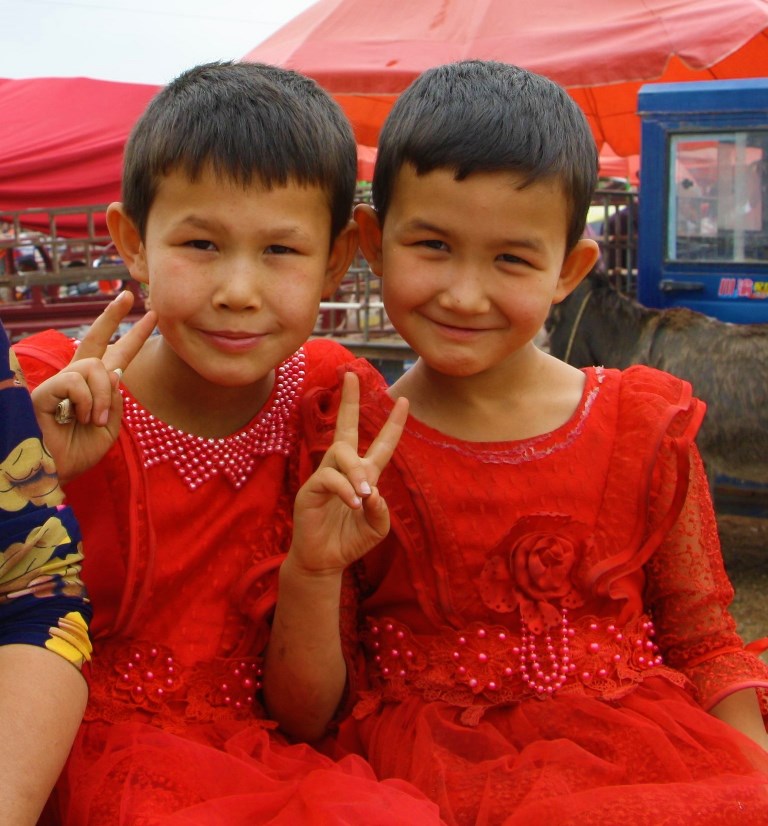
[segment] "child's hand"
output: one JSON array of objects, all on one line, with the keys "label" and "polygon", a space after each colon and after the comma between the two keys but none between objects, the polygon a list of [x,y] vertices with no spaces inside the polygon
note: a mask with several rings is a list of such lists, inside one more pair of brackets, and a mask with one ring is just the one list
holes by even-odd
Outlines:
[{"label": "child's hand", "polygon": [[[121,375],[151,334],[156,322],[156,315],[150,311],[114,344],[109,343],[133,304],[133,294],[124,290],[94,322],[78,347],[70,364],[54,376],[39,385],[32,393],[36,415],[43,434],[43,441],[53,457],[61,481],[66,482],[96,464],[107,452],[118,436],[122,414],[122,398],[118,390]],[[68,421],[60,414],[72,411]]]},{"label": "child's hand", "polygon": [[358,456],[359,385],[356,374],[346,373],[344,381],[333,442],[317,470],[300,489],[294,507],[294,534],[290,554],[294,568],[313,575],[336,574],[361,557],[384,538],[389,530],[389,511],[376,486],[380,475],[392,456],[400,438],[408,413],[407,399],[398,399],[387,421],[363,457]]}]

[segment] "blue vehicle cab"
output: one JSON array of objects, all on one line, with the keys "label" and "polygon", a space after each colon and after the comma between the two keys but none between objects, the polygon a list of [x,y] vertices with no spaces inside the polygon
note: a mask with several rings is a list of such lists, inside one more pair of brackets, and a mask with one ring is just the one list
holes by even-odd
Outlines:
[{"label": "blue vehicle cab", "polygon": [[638,95],[638,110],[642,123],[637,297],[642,304],[654,308],[686,307],[722,320],[741,323],[768,323],[768,78],[644,85]]}]

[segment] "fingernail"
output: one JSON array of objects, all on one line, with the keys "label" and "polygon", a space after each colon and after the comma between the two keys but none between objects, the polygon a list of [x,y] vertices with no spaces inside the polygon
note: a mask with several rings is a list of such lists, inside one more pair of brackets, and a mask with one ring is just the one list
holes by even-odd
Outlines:
[{"label": "fingernail", "polygon": [[367,481],[363,481],[359,486],[360,493],[364,495],[371,495],[371,488]]},{"label": "fingernail", "polygon": [[358,496],[354,496],[352,500],[352,506],[355,508],[361,507],[362,501]]},{"label": "fingernail", "polygon": [[98,416],[97,421],[98,426],[104,426],[108,423],[109,417],[109,411],[105,410]]}]

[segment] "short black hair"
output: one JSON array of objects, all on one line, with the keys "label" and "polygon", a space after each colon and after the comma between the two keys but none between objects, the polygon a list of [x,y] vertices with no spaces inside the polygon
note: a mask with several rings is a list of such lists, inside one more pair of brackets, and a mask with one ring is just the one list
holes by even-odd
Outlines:
[{"label": "short black hair", "polygon": [[357,177],[357,151],[352,127],[337,102],[314,81],[294,71],[257,63],[215,62],[197,66],[184,72],[156,94],[134,127],[125,147],[122,192],[123,206],[144,239],[149,212],[162,177],[180,169],[194,182],[207,166],[218,175],[247,186],[254,180],[269,188],[295,182],[301,185],[317,185],[327,193],[331,219],[331,240],[335,239],[351,216]]},{"label": "short black hair", "polygon": [[372,185],[372,199],[382,224],[385,220],[397,174],[405,163],[410,163],[420,175],[439,169],[453,169],[457,181],[477,172],[512,171],[524,175],[524,186],[545,178],[559,180],[568,201],[567,251],[573,247],[584,233],[587,212],[597,183],[598,157],[595,141],[583,112],[563,88],[545,77],[513,65],[492,61],[468,60],[435,67],[424,72],[398,97],[381,130]]}]

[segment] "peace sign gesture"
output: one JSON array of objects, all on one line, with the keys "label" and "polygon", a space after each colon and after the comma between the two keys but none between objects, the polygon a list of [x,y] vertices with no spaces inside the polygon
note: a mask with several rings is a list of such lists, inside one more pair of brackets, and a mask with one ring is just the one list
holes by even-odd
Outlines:
[{"label": "peace sign gesture", "polygon": [[149,312],[133,325],[130,331],[113,344],[109,344],[133,304],[133,293],[124,291],[114,299],[94,322],[78,347],[70,364],[54,376],[40,384],[32,393],[35,412],[47,447],[54,459],[60,479],[66,482],[96,464],[107,452],[118,436],[122,414],[122,398],[118,390],[122,374],[151,334],[156,323],[156,314]]},{"label": "peace sign gesture", "polygon": [[344,380],[333,442],[315,473],[306,481],[297,495],[294,508],[294,534],[290,553],[294,566],[308,574],[338,573],[361,557],[385,537],[389,530],[389,514],[387,506],[376,487],[381,473],[392,456],[402,433],[408,413],[407,399],[398,399],[390,415],[363,457],[358,452],[359,396],[358,377],[353,373],[346,373]]}]

